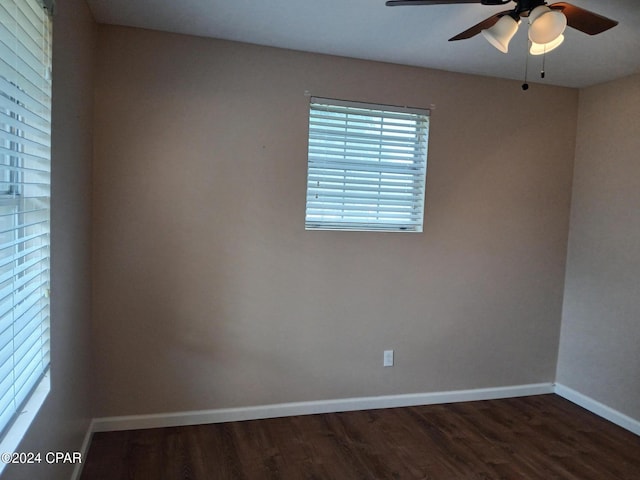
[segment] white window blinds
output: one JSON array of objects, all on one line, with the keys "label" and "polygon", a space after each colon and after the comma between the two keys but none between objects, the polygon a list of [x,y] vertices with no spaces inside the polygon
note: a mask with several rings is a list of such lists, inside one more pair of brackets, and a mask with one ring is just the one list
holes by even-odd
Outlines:
[{"label": "white window blinds", "polygon": [[49,236],[50,182],[51,26],[49,17],[40,0],[3,0],[0,4],[0,432],[4,435],[24,403],[49,367]]},{"label": "white window blinds", "polygon": [[341,230],[405,231],[422,232],[426,174],[429,118],[429,110],[367,104],[312,97],[310,102],[306,218],[305,229]]}]

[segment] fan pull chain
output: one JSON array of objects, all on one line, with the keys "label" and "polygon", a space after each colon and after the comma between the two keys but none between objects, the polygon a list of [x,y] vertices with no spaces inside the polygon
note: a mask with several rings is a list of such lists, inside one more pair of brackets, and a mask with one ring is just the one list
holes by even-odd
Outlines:
[{"label": "fan pull chain", "polygon": [[525,61],[525,69],[524,82],[521,87],[523,91],[524,91],[528,90],[529,86],[528,82],[527,84],[528,68],[529,48],[527,48],[527,51]]},{"label": "fan pull chain", "polygon": [[542,67],[540,75],[543,80],[545,77],[545,69],[546,51],[546,45],[544,48],[542,59]]}]

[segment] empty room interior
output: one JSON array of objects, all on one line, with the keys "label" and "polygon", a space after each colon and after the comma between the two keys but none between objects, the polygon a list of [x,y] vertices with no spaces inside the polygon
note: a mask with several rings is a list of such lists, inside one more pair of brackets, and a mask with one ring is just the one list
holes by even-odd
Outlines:
[{"label": "empty room interior", "polygon": [[[90,477],[91,448],[111,434],[199,425],[410,408],[467,408],[467,402],[559,401],[569,418],[573,407],[618,433],[640,455],[640,8],[635,1],[574,0],[571,4],[618,22],[597,36],[578,31],[569,6],[564,11],[569,21],[562,46],[543,55],[528,54],[527,29],[535,25],[524,16],[505,54],[480,35],[448,43],[450,37],[498,12],[545,4],[535,1],[385,6],[384,0],[246,1],[57,0],[53,17],[51,105],[50,389],[14,451],[42,453],[41,463],[8,462],[0,477],[8,479],[233,478],[211,472],[147,477],[125,472],[103,477]],[[312,226],[307,208],[311,195],[310,104],[319,99],[428,111],[428,143],[419,227],[414,231]],[[426,464],[381,478],[486,479],[512,478],[492,464],[476,476],[439,475]],[[289,459],[278,451],[279,469],[235,478],[279,478]],[[639,455],[620,466],[622,478],[640,478]],[[553,474],[520,478],[575,479],[558,457]],[[80,452],[83,461],[48,461],[50,452]],[[359,476],[335,474],[324,478],[377,478],[364,463]],[[330,468],[309,456],[309,468]],[[106,463],[119,464],[125,460],[109,456]]]}]

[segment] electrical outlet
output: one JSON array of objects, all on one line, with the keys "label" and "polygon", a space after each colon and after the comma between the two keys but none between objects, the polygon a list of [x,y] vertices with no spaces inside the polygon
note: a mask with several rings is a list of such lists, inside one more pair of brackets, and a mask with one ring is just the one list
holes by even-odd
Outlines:
[{"label": "electrical outlet", "polygon": [[384,357],[383,366],[386,367],[390,367],[394,365],[394,351],[392,350],[385,350],[384,353]]}]

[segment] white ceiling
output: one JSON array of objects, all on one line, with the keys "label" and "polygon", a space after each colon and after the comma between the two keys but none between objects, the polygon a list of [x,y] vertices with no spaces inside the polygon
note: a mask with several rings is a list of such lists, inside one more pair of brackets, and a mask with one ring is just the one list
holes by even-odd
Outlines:
[{"label": "white ceiling", "polygon": [[[516,5],[488,6],[472,4],[392,7],[386,7],[383,0],[87,0],[96,20],[100,23],[128,26],[231,40],[298,50],[521,80],[524,75],[527,38],[524,22],[511,42],[509,54],[500,53],[480,35],[467,40],[448,42],[449,38],[492,15]],[[540,80],[541,57],[529,57],[529,81],[574,87],[584,87],[640,72],[640,0],[572,0],[573,4],[619,21],[618,26],[597,36],[589,36],[568,27],[564,44],[546,56],[546,79]]]}]

